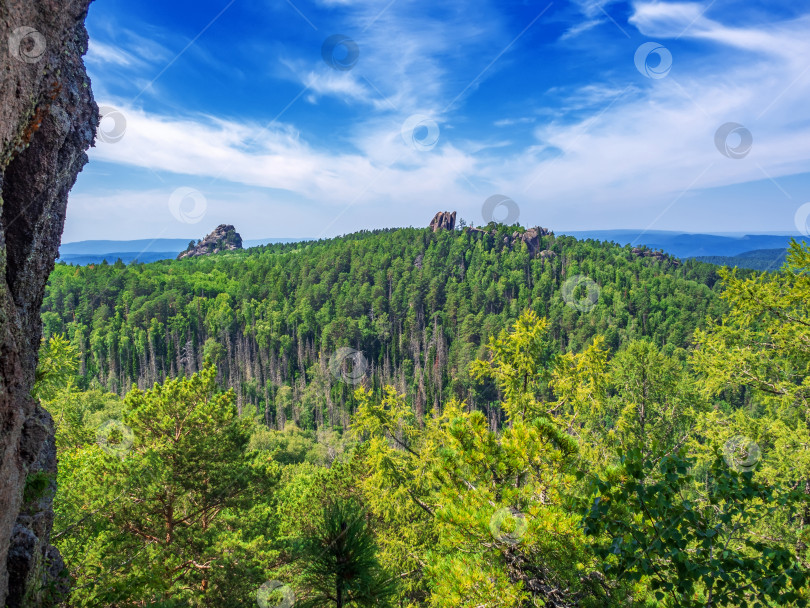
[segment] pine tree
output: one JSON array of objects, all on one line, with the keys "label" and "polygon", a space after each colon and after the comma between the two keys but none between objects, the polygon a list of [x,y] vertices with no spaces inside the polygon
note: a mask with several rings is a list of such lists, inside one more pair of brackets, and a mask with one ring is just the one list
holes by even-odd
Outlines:
[{"label": "pine tree", "polygon": [[367,513],[353,500],[337,500],[326,505],[321,520],[315,528],[310,530],[308,536],[300,540],[296,549],[296,561],[301,565],[302,573],[300,577],[302,590],[295,605],[307,608],[330,606],[337,608],[364,607],[383,607],[388,605],[393,589],[393,579],[383,571],[377,559],[377,549],[374,537],[367,523]]}]

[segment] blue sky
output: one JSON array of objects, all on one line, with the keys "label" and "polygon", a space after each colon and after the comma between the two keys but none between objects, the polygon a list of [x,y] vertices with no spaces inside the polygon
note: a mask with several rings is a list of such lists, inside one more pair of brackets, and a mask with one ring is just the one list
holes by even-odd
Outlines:
[{"label": "blue sky", "polygon": [[810,6],[786,1],[628,2],[604,0],[493,2],[478,0],[199,0],[149,1],[100,0],[91,6],[88,24],[91,40],[87,63],[98,103],[105,108],[100,137],[71,196],[63,241],[203,236],[219,223],[233,223],[243,237],[327,237],[363,229],[427,224],[437,210],[455,210],[469,223],[483,225],[482,203],[495,193],[514,199],[520,211],[519,223],[565,230],[622,228],[711,232],[807,232],[810,212]]}]

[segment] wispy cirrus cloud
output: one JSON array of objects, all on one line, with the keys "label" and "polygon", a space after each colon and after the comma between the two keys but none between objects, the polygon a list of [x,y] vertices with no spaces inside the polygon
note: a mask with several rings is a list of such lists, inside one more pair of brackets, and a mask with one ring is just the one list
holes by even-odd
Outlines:
[{"label": "wispy cirrus cloud", "polygon": [[565,41],[575,37],[596,27],[605,22],[605,19],[588,19],[567,29],[560,38],[560,41]]},{"label": "wispy cirrus cloud", "polygon": [[793,60],[807,56],[803,53],[810,47],[810,39],[806,36],[810,23],[810,17],[806,15],[797,19],[768,25],[758,24],[758,27],[731,27],[709,18],[706,13],[710,6],[694,2],[644,2],[634,4],[634,12],[628,21],[642,33],[650,37],[673,38],[684,36],[694,39],[709,41],[737,48],[750,53],[766,53]]},{"label": "wispy cirrus cloud", "polygon": [[287,62],[293,76],[302,84],[310,85],[320,93],[371,103],[381,111],[408,113],[417,111],[439,113],[508,42],[499,14],[489,4],[471,5],[461,0],[450,0],[437,5],[426,15],[423,6],[405,2],[381,3],[375,0],[358,0],[350,2],[323,2],[329,6],[339,5],[343,9],[336,21],[330,23],[331,33],[337,32],[350,36],[359,47],[360,55],[356,66],[350,71],[336,72],[324,64],[306,68],[308,64],[299,60]]},{"label": "wispy cirrus cloud", "polygon": [[564,32],[560,38],[561,42],[574,38],[596,27],[613,19],[606,11],[606,7],[617,2],[619,0],[573,0],[573,4],[581,15],[583,19],[573,24]]},{"label": "wispy cirrus cloud", "polygon": [[579,9],[582,14],[589,18],[599,15],[603,15],[606,7],[617,2],[619,0],[574,0],[573,2]]},{"label": "wispy cirrus cloud", "polygon": [[129,67],[144,66],[143,60],[119,46],[96,41],[97,40],[90,40],[86,60],[90,64],[96,64],[107,65],[112,64],[124,67]]}]

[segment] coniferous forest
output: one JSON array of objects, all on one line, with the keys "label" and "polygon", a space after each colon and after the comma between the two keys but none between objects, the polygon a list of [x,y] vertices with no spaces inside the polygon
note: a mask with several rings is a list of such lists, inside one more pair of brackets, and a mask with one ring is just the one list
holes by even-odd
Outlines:
[{"label": "coniferous forest", "polygon": [[360,233],[338,239],[294,245],[276,245],[209,257],[141,265],[57,266],[49,282],[42,314],[45,338],[63,334],[80,353],[79,388],[97,387],[123,396],[134,383],[144,389],[167,378],[199,371],[207,357],[217,362],[219,382],[236,390],[237,404],[257,407],[269,428],[283,428],[289,419],[302,428],[347,428],[356,403],[351,385],[337,380],[329,365],[351,366],[355,359],[337,361],[346,348],[362,353],[363,376],[376,391],[389,384],[408,395],[420,416],[454,396],[498,417],[492,385],[481,386],[463,374],[473,360],[485,356],[488,339],[509,326],[528,308],[549,321],[549,338],[559,352],[579,351],[599,334],[614,351],[633,339],[644,338],[672,352],[690,346],[693,330],[724,311],[715,265],[638,256],[626,247],[551,235],[540,236],[543,254],[531,255],[524,244],[503,241],[516,227],[499,226],[497,234],[416,229]]},{"label": "coniferous forest", "polygon": [[27,500],[55,490],[55,542],[65,559],[72,585],[66,606],[386,606],[411,607],[806,606],[810,587],[807,575],[810,516],[810,248],[795,243],[782,270],[763,274],[636,253],[629,247],[544,234],[536,253],[510,234],[524,229],[492,224],[495,235],[466,230],[409,229],[363,232],[329,240],[280,245],[151,264],[57,265],[49,281],[42,313],[45,330],[35,393],[56,421],[60,477],[29,479]]}]

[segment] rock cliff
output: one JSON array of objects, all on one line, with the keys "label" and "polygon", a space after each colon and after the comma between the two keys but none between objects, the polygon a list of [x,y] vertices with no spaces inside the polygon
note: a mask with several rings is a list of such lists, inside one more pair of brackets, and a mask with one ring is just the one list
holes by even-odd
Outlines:
[{"label": "rock cliff", "polygon": [[456,211],[451,212],[438,212],[434,217],[429,226],[435,232],[443,229],[448,230],[453,230],[455,226],[456,216]]},{"label": "rock cliff", "polygon": [[196,244],[190,243],[186,251],[179,254],[177,259],[213,254],[222,251],[242,249],[242,241],[241,237],[235,230],[234,225],[223,225],[218,226],[213,232],[206,236],[203,240]]},{"label": "rock cliff", "polygon": [[[51,416],[31,397],[41,333],[40,311],[46,282],[58,252],[69,191],[87,160],[85,151],[93,142],[99,116],[82,59],[88,45],[84,21],[90,0],[0,0],[0,204],[0,607],[54,605],[65,590],[62,559],[49,542],[53,520],[52,501],[56,470],[56,457]],[[41,486],[44,479],[45,491],[23,493],[27,487]]]}]

